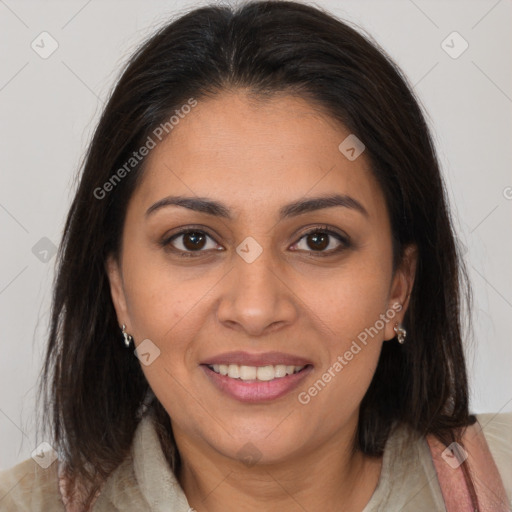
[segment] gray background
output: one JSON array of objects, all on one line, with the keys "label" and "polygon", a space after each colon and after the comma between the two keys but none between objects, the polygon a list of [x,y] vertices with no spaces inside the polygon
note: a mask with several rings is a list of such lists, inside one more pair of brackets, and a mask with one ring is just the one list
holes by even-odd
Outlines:
[{"label": "gray background", "polygon": [[[75,185],[74,178],[106,97],[124,62],[140,42],[173,15],[206,2],[125,1],[121,2],[91,0],[52,2],[0,0],[0,42],[3,54],[0,69],[1,146],[0,181],[0,430],[0,470],[28,457],[36,446],[34,419],[36,381],[41,364],[48,320],[55,258],[51,250],[57,245]],[[512,247],[511,224],[512,198],[512,115],[511,0],[447,1],[407,0],[383,1],[323,1],[316,2],[334,13],[363,27],[401,65],[428,113],[452,203],[455,226],[464,245],[475,297],[474,334],[467,337],[467,351],[471,380],[472,412],[512,411],[512,346],[510,335],[512,308]],[[45,60],[31,46],[32,42],[40,53],[58,44],[57,50]],[[470,46],[456,59],[465,42],[458,36],[448,36],[456,30]],[[40,34],[46,30],[56,42]]]}]

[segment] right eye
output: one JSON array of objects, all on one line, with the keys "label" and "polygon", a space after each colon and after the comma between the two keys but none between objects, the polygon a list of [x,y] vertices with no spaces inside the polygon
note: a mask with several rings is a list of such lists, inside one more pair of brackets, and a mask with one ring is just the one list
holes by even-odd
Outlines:
[{"label": "right eye", "polygon": [[[186,228],[174,234],[170,237],[165,238],[161,243],[162,246],[184,257],[195,257],[201,255],[193,253],[199,253],[206,252],[206,250],[220,250],[218,245],[209,234],[204,231],[198,229]],[[208,240],[210,240],[210,247],[208,247]]]}]

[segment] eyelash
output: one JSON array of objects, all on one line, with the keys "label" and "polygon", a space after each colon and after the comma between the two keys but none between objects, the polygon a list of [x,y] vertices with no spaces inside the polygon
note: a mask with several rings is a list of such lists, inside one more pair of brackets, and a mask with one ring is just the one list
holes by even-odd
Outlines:
[{"label": "eyelash", "polygon": [[[351,244],[348,238],[340,233],[334,231],[327,226],[323,225],[324,226],[317,226],[303,233],[298,240],[292,245],[297,245],[301,240],[309,235],[316,233],[320,233],[329,235],[337,239],[341,244],[338,248],[327,251],[305,251],[297,250],[300,252],[305,252],[316,257],[328,257],[339,253],[346,249],[350,248]],[[183,251],[172,246],[172,242],[181,236],[191,233],[198,233],[203,234],[215,241],[212,235],[211,235],[201,227],[189,226],[170,236],[165,238],[160,242],[161,246],[183,257],[200,257],[202,253],[207,252],[207,250],[189,251]]]}]

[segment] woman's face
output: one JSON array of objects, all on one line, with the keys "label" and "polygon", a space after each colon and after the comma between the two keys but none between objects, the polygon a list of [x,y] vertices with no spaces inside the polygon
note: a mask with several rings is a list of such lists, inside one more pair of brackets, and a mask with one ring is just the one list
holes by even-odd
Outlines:
[{"label": "woman's face", "polygon": [[[393,275],[390,225],[383,194],[371,174],[364,151],[358,158],[349,141],[339,147],[350,133],[300,98],[277,96],[259,103],[252,102],[241,92],[227,92],[213,99],[199,102],[148,155],[145,173],[127,208],[120,262],[109,261],[109,277],[118,319],[141,347],[141,366],[152,389],[170,415],[179,447],[193,446],[232,458],[277,462],[310,451],[343,432],[354,432],[359,405],[373,377],[383,341],[394,337],[393,325],[403,319],[414,271],[414,258]],[[171,204],[170,197],[191,198],[188,207]],[[340,196],[328,206],[308,200]],[[203,207],[194,209],[192,200],[204,200]],[[299,373],[288,375],[289,371],[305,368]],[[222,206],[204,206],[208,201]]]}]

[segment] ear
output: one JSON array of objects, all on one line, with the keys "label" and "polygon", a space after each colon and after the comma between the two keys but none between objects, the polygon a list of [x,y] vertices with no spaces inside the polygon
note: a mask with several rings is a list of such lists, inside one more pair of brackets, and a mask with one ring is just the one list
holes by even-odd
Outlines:
[{"label": "ear", "polygon": [[128,331],[129,329],[129,319],[122,275],[119,263],[114,257],[113,255],[108,255],[105,266],[110,285],[111,296],[116,313],[119,326],[126,324]]},{"label": "ear", "polygon": [[391,286],[390,295],[388,303],[388,310],[393,310],[397,312],[392,321],[386,323],[384,339],[387,340],[393,339],[396,335],[394,328],[395,324],[402,322],[409,304],[410,295],[413,287],[417,263],[418,253],[417,246],[412,244],[405,247],[402,260],[394,275]]}]

